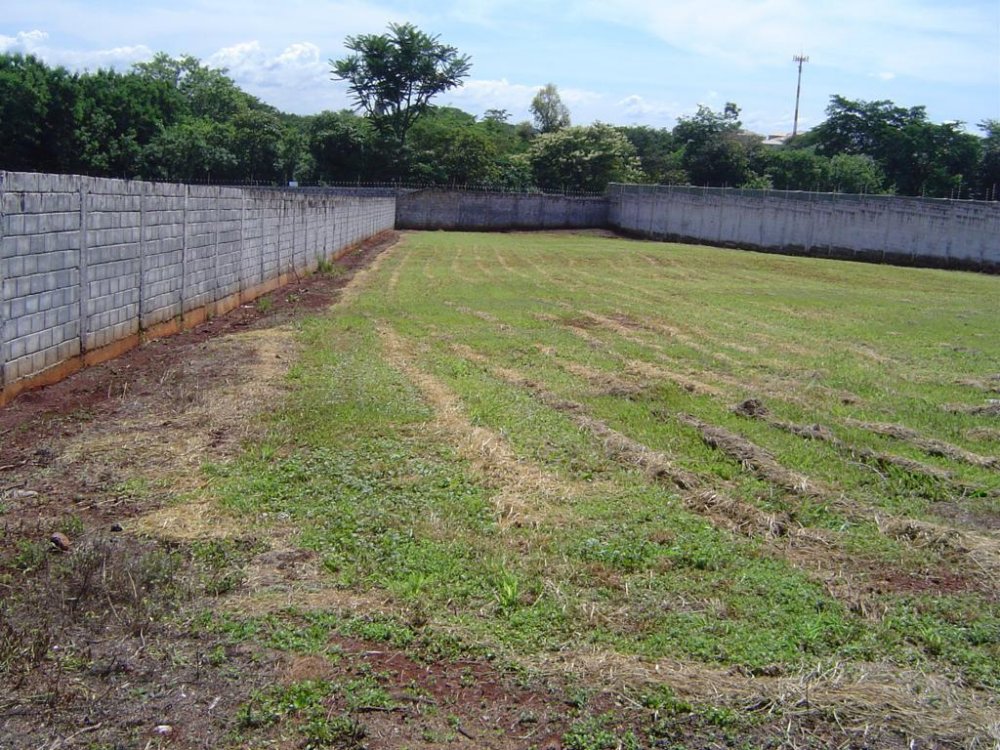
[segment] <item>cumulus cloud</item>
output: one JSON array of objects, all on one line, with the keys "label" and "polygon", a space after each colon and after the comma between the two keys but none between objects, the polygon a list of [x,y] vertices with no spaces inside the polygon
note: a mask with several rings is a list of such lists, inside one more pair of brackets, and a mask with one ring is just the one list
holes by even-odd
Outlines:
[{"label": "cumulus cloud", "polygon": [[244,89],[273,105],[292,112],[309,113],[328,108],[339,109],[349,106],[344,85],[331,83],[329,62],[323,59],[318,45],[307,41],[295,42],[280,50],[269,50],[256,39],[225,47],[212,54],[206,61],[210,65],[227,69],[229,75]]},{"label": "cumulus cloud", "polygon": [[480,114],[489,109],[506,109],[514,120],[528,119],[530,102],[539,87],[528,85],[511,83],[506,79],[470,79],[465,81],[463,87],[450,91],[441,98],[452,105]]},{"label": "cumulus cloud", "polygon": [[615,103],[619,117],[627,123],[639,123],[647,125],[664,127],[673,124],[682,110],[677,103],[651,100],[637,94],[633,94]]},{"label": "cumulus cloud", "polygon": [[[489,109],[506,109],[514,121],[531,120],[530,105],[532,100],[544,83],[529,84],[513,83],[505,79],[471,79],[465,81],[461,88],[450,91],[442,97],[441,102],[465,109],[478,115]],[[559,88],[560,98],[570,109],[574,122],[586,121],[576,116],[576,108],[590,107],[603,101],[603,96],[596,92],[575,88]]]},{"label": "cumulus cloud", "polygon": [[138,62],[150,59],[154,53],[145,45],[120,46],[108,49],[80,50],[63,49],[49,45],[49,35],[46,31],[36,30],[19,32],[13,37],[0,35],[0,51],[9,53],[32,54],[48,64],[63,66],[75,70],[91,70],[103,68],[125,69]]},{"label": "cumulus cloud", "polygon": [[39,50],[44,48],[44,44],[48,38],[48,33],[36,29],[28,32],[19,32],[13,37],[0,35],[0,51],[7,53],[33,54]]}]

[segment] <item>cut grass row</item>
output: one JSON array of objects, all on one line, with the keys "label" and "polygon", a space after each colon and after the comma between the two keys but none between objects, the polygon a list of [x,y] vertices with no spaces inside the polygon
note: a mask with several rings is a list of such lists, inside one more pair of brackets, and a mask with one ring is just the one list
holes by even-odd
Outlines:
[{"label": "cut grass row", "polygon": [[[886,532],[885,518],[911,520],[989,545],[997,512],[998,474],[859,426],[886,421],[988,457],[999,449],[988,419],[942,405],[982,406],[1000,367],[996,278],[825,262],[573,235],[471,235],[434,233],[407,236],[371,278],[365,293],[303,327],[304,356],[293,372],[294,396],[276,415],[269,438],[232,464],[213,468],[215,490],[228,508],[266,524],[279,515],[301,529],[294,542],[319,554],[331,585],[357,594],[376,593],[429,628],[526,668],[560,661],[672,664],[675,676],[724,669],[794,681],[838,666],[858,674],[939,674],[947,690],[909,693],[910,707],[887,719],[895,727],[949,738],[987,736],[980,712],[1000,684],[1000,615],[993,572],[959,543]],[[702,506],[584,425],[596,423],[698,478]],[[707,443],[702,425],[725,429],[819,491],[798,491]],[[719,497],[781,521],[784,531],[740,533],[703,508],[720,507]],[[774,426],[778,422],[827,425],[841,442],[808,440]],[[732,413],[735,403],[759,396],[775,419],[757,421]],[[858,460],[865,451],[910,459],[910,469]],[[859,700],[844,710],[862,724],[881,708]],[[656,368],[708,386],[686,388]]]}]

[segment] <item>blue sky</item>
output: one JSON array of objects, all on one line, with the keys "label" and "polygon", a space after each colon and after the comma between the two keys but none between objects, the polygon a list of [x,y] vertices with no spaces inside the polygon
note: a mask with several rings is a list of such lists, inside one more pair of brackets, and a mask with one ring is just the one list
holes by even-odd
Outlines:
[{"label": "blue sky", "polygon": [[557,85],[576,125],[599,121],[669,127],[704,104],[720,111],[728,100],[742,107],[744,125],[760,133],[784,133],[792,130],[796,69],[791,57],[800,52],[810,56],[803,73],[800,131],[819,123],[832,94],[858,99],[889,99],[903,106],[925,105],[932,121],[962,120],[974,131],[977,121],[1000,117],[1000,0],[622,0],[608,3],[595,0],[471,0],[464,2],[273,0],[33,0],[26,2],[7,1],[0,17],[0,51],[30,52],[49,62],[75,69],[105,67],[124,68],[161,50],[173,54],[189,53],[228,71],[243,88],[283,110],[306,114],[349,106],[345,85],[330,81],[328,59],[343,56],[346,35],[384,31],[387,22],[409,21],[472,56],[472,70],[465,86],[438,99],[478,115],[490,108],[507,109],[515,120],[529,119],[528,106],[536,89],[550,81]]}]

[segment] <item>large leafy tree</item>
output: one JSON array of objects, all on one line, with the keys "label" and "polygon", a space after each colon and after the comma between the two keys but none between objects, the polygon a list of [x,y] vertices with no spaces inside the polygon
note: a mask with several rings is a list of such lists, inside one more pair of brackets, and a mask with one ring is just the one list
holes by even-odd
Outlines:
[{"label": "large leafy tree", "polygon": [[74,134],[78,157],[81,166],[87,173],[131,177],[141,172],[143,147],[177,119],[184,106],[179,95],[165,82],[149,80],[135,73],[120,74],[110,70],[100,70],[80,77],[75,113],[76,126]]},{"label": "large leafy tree", "polygon": [[491,182],[495,176],[495,166],[498,156],[498,151],[486,125],[476,122],[475,117],[459,109],[450,107],[431,107],[424,118],[414,126],[411,136],[411,151],[410,177],[422,182],[461,184],[478,184]]},{"label": "large leafy tree", "polygon": [[798,149],[782,149],[778,148],[764,153],[762,161],[763,173],[770,179],[772,187],[779,190],[796,190],[823,191],[827,190],[830,176],[829,158],[815,154],[812,150]]},{"label": "large leafy tree", "polygon": [[417,120],[427,109],[434,96],[461,85],[470,68],[470,59],[451,46],[440,43],[437,36],[429,35],[409,23],[398,24],[392,23],[385,34],[371,34],[346,37],[345,47],[353,53],[340,60],[331,61],[334,78],[346,81],[357,108],[366,114],[378,133],[392,142],[399,151],[403,150],[407,135]]},{"label": "large leafy tree", "polygon": [[0,166],[6,169],[21,170],[71,171],[78,167],[74,153],[73,127],[75,119],[74,107],[78,97],[78,78],[62,68],[49,68],[35,57],[16,54],[0,54]]},{"label": "large leafy tree", "polygon": [[974,186],[981,149],[980,139],[964,131],[961,123],[953,122],[937,124],[928,121],[925,107],[901,107],[888,100],[873,101],[853,100],[834,95],[826,111],[827,119],[803,137],[801,145],[814,146],[818,154],[832,157],[843,154],[869,156],[885,174],[887,182],[900,194],[948,197],[965,197]]},{"label": "large leafy tree", "polygon": [[684,148],[681,163],[693,184],[712,186],[741,186],[754,176],[751,167],[760,138],[743,132],[739,117],[740,109],[735,103],[726,103],[723,112],[716,112],[702,104],[695,115],[688,117],[681,117],[673,130],[673,136],[676,143]]},{"label": "large leafy tree", "polygon": [[371,179],[374,171],[370,156],[372,140],[371,126],[368,121],[347,110],[339,112],[325,111],[310,118],[306,127],[309,151],[313,159],[316,180],[326,182]]},{"label": "large leafy tree", "polygon": [[661,184],[682,184],[688,182],[688,177],[681,164],[683,153],[670,131],[665,129],[657,129],[647,126],[632,125],[618,128],[635,148],[646,181]]},{"label": "large leafy tree", "polygon": [[187,54],[176,58],[161,52],[148,62],[134,64],[132,71],[147,80],[165,84],[176,91],[184,101],[187,115],[219,121],[228,120],[248,106],[260,106],[259,101],[239,88],[225,70],[202,65],[198,59]]},{"label": "large leafy tree", "polygon": [[983,141],[982,155],[977,176],[977,197],[990,200],[1000,200],[1000,119],[989,119],[980,123],[979,127],[985,134]]},{"label": "large leafy tree", "polygon": [[621,131],[607,124],[596,123],[585,127],[570,127],[541,135],[530,145],[529,158],[537,184],[544,189],[589,192],[603,191],[610,182],[630,182],[639,180],[641,176],[640,163],[633,146]]},{"label": "large leafy tree", "polygon": [[550,83],[540,89],[533,98],[530,107],[536,127],[540,133],[551,133],[571,125],[569,110],[562,101],[556,86]]}]

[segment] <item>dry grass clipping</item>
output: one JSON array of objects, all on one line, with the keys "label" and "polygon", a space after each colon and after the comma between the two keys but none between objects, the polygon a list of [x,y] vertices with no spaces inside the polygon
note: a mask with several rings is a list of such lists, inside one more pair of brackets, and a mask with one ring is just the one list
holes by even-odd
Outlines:
[{"label": "dry grass clipping", "polygon": [[474,472],[489,486],[500,490],[493,500],[502,526],[526,524],[538,525],[543,520],[550,521],[557,516],[556,507],[585,490],[556,477],[533,464],[518,457],[505,439],[493,430],[471,424],[460,399],[441,382],[418,367],[412,347],[385,324],[378,327],[388,361],[416,385],[435,412],[432,429],[446,437],[470,463]]},{"label": "dry grass clipping", "polygon": [[992,469],[1000,469],[1000,457],[983,456],[947,442],[936,439],[923,437],[917,431],[900,425],[868,422],[850,419],[846,419],[845,424],[911,444],[930,455],[943,457],[975,466]]},{"label": "dry grass clipping", "polygon": [[712,448],[719,450],[740,463],[748,471],[794,494],[805,496],[819,496],[829,492],[821,492],[819,486],[813,486],[806,477],[791,471],[779,464],[770,453],[745,438],[720,427],[706,423],[690,415],[678,414],[676,418],[682,423],[696,429],[705,443]]},{"label": "dry grass clipping", "polygon": [[248,531],[247,525],[239,519],[223,511],[213,501],[200,501],[169,506],[154,511],[126,524],[126,530],[142,535],[170,541],[188,542],[238,537]]},{"label": "dry grass clipping", "polygon": [[583,676],[589,682],[615,691],[624,685],[667,684],[682,698],[726,705],[745,712],[780,715],[790,722],[816,715],[826,717],[833,715],[846,733],[863,734],[868,726],[890,728],[903,735],[934,738],[955,747],[984,748],[996,747],[1000,739],[1000,706],[995,695],[960,687],[937,675],[875,663],[852,665],[839,664],[819,665],[813,670],[796,676],[751,676],[674,659],[649,660],[601,651],[587,653],[575,652],[540,657],[536,666],[543,674]]}]

